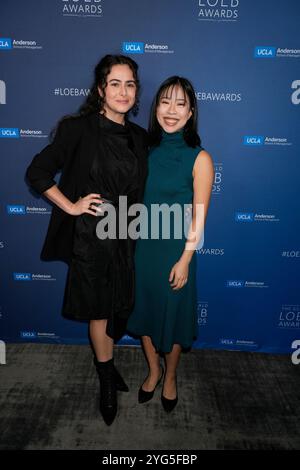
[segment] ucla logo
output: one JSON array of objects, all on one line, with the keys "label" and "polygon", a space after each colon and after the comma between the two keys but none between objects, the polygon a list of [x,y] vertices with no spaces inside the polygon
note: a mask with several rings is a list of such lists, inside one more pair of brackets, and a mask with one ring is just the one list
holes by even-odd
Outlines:
[{"label": "ucla logo", "polygon": [[26,209],[24,205],[8,205],[7,208],[7,213],[10,215],[25,215],[26,213]]},{"label": "ucla logo", "polygon": [[255,48],[254,57],[257,58],[274,58],[276,55],[276,47],[262,46],[258,46]]},{"label": "ucla logo", "polygon": [[241,288],[245,286],[244,285],[245,282],[241,280],[228,280],[227,283],[227,287]]},{"label": "ucla logo", "polygon": [[13,273],[14,280],[17,281],[31,281],[32,279],[32,277],[30,273]]},{"label": "ucla logo", "polygon": [[12,47],[11,39],[9,38],[0,38],[0,49],[11,49]]},{"label": "ucla logo", "polygon": [[244,142],[243,140],[244,145],[249,145],[253,146],[253,145],[257,146],[259,145],[263,145],[264,141],[264,137],[262,136],[244,136]]},{"label": "ucla logo", "polygon": [[221,338],[220,340],[220,344],[229,345],[234,345],[234,340],[232,339],[225,339]]},{"label": "ucla logo", "polygon": [[132,54],[140,54],[144,53],[144,43],[140,42],[123,42],[122,47],[122,51],[123,53]]},{"label": "ucla logo", "polygon": [[17,128],[0,128],[0,138],[18,138],[20,137],[19,133],[19,129]]},{"label": "ucla logo", "polygon": [[31,339],[32,338],[36,338],[37,336],[36,332],[28,331],[21,331],[20,333],[20,337],[23,338]]},{"label": "ucla logo", "polygon": [[253,213],[243,213],[237,212],[235,215],[235,221],[240,222],[253,222],[254,218],[254,217]]}]

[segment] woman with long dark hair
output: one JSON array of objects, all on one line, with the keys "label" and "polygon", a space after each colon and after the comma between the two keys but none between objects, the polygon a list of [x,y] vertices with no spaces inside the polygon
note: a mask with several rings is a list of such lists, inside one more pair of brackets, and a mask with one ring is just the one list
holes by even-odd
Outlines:
[{"label": "woman with long dark hair", "polygon": [[[151,112],[149,131],[150,146],[149,163],[149,172],[145,190],[144,203],[152,217],[147,223],[150,233],[148,238],[138,240],[136,250],[136,297],[134,310],[129,319],[128,326],[129,332],[142,337],[142,342],[149,368],[149,373],[139,390],[138,399],[141,404],[153,398],[154,391],[160,380],[164,377],[161,399],[165,411],[170,412],[176,405],[178,400],[176,380],[176,371],[182,349],[190,348],[197,332],[196,305],[196,259],[193,255],[203,234],[204,224],[209,204],[214,175],[212,158],[201,146],[200,139],[197,132],[197,103],[192,85],[186,78],[172,76],[162,83],[154,99]],[[153,238],[151,229],[156,229],[157,221],[153,219],[152,207],[160,206],[162,214],[161,223]],[[167,221],[166,219],[174,209],[174,224],[166,232],[163,226]],[[192,206],[191,220],[184,231],[186,214]],[[165,371],[160,365],[160,354],[165,356]]]},{"label": "woman with long dark hair", "polygon": [[[105,55],[95,67],[95,79],[87,100],[76,115],[66,117],[59,122],[53,142],[35,156],[27,171],[27,178],[33,188],[54,203],[51,219],[41,256],[42,260],[62,260],[68,262],[69,268],[62,315],[71,319],[89,322],[89,334],[94,354],[94,360],[100,381],[100,410],[106,423],[111,425],[117,413],[117,390],[128,391],[128,387],[114,366],[113,357],[113,343],[123,335],[133,303],[134,286],[133,245],[129,237],[121,240],[117,237],[99,238],[96,232],[98,222],[105,213],[105,203],[113,206],[118,215],[120,196],[126,197],[128,206],[141,200],[146,176],[147,132],[127,119],[128,112],[137,112],[139,90],[138,67],[135,61],[123,55]],[[62,174],[57,185],[54,177],[60,169]]]}]

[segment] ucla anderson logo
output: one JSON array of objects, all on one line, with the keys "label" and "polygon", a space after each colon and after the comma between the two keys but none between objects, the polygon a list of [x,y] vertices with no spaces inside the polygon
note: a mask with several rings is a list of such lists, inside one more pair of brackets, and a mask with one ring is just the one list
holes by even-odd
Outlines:
[{"label": "ucla anderson logo", "polygon": [[255,46],[254,57],[257,58],[275,58],[276,56],[276,47],[264,46],[257,46],[256,48]]},{"label": "ucla anderson logo", "polygon": [[7,205],[7,214],[10,215],[26,215],[26,210],[25,205]]},{"label": "ucla anderson logo", "polygon": [[253,222],[254,218],[254,214],[253,213],[237,212],[235,215],[235,221],[240,222]]},{"label": "ucla anderson logo", "polygon": [[122,47],[122,51],[123,53],[132,54],[143,54],[144,52],[144,43],[142,42],[123,42]]},{"label": "ucla anderson logo", "polygon": [[168,44],[158,44],[143,42],[123,42],[122,45],[122,53],[125,54],[135,54],[152,53],[156,53],[173,54],[174,50],[170,48]]},{"label": "ucla anderson logo", "polygon": [[19,130],[18,128],[0,128],[0,138],[18,138],[20,137]]},{"label": "ucla anderson logo", "polygon": [[30,331],[21,331],[20,333],[20,337],[23,338],[27,339],[36,338],[37,336],[36,332]]},{"label": "ucla anderson logo", "polygon": [[32,280],[32,276],[31,273],[13,273],[13,277],[15,281],[30,281]]},{"label": "ucla anderson logo", "polygon": [[12,49],[12,42],[10,38],[0,38],[0,49],[4,49],[2,50],[8,49]]},{"label": "ucla anderson logo", "polygon": [[239,280],[228,280],[226,284],[227,287],[240,288],[244,287],[245,281]]},{"label": "ucla anderson logo", "polygon": [[243,144],[246,145],[251,145],[251,146],[255,145],[256,146],[265,144],[264,143],[264,137],[262,136],[244,136],[244,139]]},{"label": "ucla anderson logo", "polygon": [[253,146],[274,145],[288,145],[289,147],[293,143],[289,141],[288,138],[284,137],[264,136],[244,136],[243,144],[249,146]]},{"label": "ucla anderson logo", "polygon": [[290,58],[299,58],[300,56],[300,49],[298,48],[277,47],[269,46],[257,46],[254,50],[254,58],[277,58],[281,57]]}]

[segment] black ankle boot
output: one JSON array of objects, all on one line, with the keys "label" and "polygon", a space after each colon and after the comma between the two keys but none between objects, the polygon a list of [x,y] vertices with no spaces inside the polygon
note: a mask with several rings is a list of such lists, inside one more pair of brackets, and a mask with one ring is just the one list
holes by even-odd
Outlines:
[{"label": "black ankle boot", "polygon": [[96,369],[99,377],[100,383],[100,395],[99,408],[104,420],[107,425],[111,425],[114,420],[117,413],[117,391],[115,379],[115,371],[113,361],[113,359],[105,362],[101,362],[95,361]]},{"label": "black ankle boot", "polygon": [[[117,390],[117,391],[128,392],[129,390],[128,386],[127,385],[122,377],[116,368],[114,364],[114,358],[112,358],[114,371],[115,377],[115,382]],[[94,363],[96,367],[98,362],[96,357],[94,355]]]}]

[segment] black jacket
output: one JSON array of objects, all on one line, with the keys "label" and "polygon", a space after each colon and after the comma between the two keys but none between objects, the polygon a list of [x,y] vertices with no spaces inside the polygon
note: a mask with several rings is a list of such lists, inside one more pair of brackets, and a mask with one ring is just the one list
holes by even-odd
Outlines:
[{"label": "black jacket", "polygon": [[[82,194],[87,183],[91,166],[97,147],[97,140],[99,136],[98,117],[97,112],[86,116],[65,119],[59,125],[53,142],[34,157],[26,172],[27,179],[31,187],[40,194],[56,184],[54,177],[61,169],[61,176],[57,187],[71,202],[76,202]],[[54,205],[51,216],[47,234],[41,254],[41,260],[62,260],[68,263],[71,259],[75,218]],[[144,186],[147,173],[147,134],[145,130],[136,124],[129,122],[129,127],[139,164],[139,177],[140,189],[138,202],[142,201]]]}]

